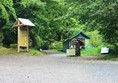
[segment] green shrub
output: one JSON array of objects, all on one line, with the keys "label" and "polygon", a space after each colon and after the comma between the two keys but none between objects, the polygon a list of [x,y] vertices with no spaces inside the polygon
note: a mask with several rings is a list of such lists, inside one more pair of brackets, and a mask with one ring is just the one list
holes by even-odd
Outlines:
[{"label": "green shrub", "polygon": [[17,44],[10,44],[10,48],[15,48],[13,49],[17,48]]},{"label": "green shrub", "polygon": [[49,47],[50,49],[54,49],[61,50],[63,49],[63,44],[60,40],[60,42],[58,41],[56,41],[52,43],[51,44]]},{"label": "green shrub", "polygon": [[39,50],[40,49],[48,49],[49,43],[49,42],[42,39],[41,38],[40,36],[36,35],[35,38],[35,48]]},{"label": "green shrub", "polygon": [[90,44],[94,47],[98,47],[103,45],[102,38],[102,36],[98,34],[100,33],[96,30],[97,31],[88,32],[89,37],[90,35],[90,41],[89,39]]},{"label": "green shrub", "polygon": [[42,55],[44,54],[39,51],[35,49],[30,49],[28,53],[26,54],[30,56]]},{"label": "green shrub", "polygon": [[0,46],[4,45],[3,44],[2,42],[4,38],[2,31],[0,31]]}]

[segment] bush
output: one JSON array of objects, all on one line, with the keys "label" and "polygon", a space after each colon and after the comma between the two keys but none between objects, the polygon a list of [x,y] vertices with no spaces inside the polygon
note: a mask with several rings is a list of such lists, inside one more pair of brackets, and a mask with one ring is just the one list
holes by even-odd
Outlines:
[{"label": "bush", "polygon": [[10,48],[15,48],[13,49],[17,48],[17,44],[10,44]]},{"label": "bush", "polygon": [[0,46],[4,45],[3,44],[2,42],[4,38],[2,31],[0,31]]},{"label": "bush", "polygon": [[39,51],[35,49],[30,49],[28,53],[26,53],[26,55],[33,56],[39,55],[43,55],[44,54]]},{"label": "bush", "polygon": [[56,41],[52,43],[51,44],[49,47],[50,49],[54,49],[61,50],[63,49],[63,44],[60,40],[60,42],[58,41]]},{"label": "bush", "polygon": [[91,45],[94,47],[98,47],[103,45],[102,38],[102,36],[98,34],[100,33],[97,31],[91,31],[93,32],[88,32],[89,36],[90,36],[90,40],[89,40]]},{"label": "bush", "polygon": [[40,36],[36,35],[38,36],[35,36],[35,48],[39,50],[40,49],[48,49],[49,43],[49,42],[41,39]]},{"label": "bush", "polygon": [[100,55],[101,47],[96,47],[98,48],[89,48],[81,51],[82,56],[96,56]]}]

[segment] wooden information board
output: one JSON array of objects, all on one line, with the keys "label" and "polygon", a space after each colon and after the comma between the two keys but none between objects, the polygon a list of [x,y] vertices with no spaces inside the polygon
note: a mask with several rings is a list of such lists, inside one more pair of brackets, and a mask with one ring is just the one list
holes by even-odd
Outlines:
[{"label": "wooden information board", "polygon": [[18,51],[18,52],[23,51],[28,51],[29,48],[28,43],[29,27],[34,27],[35,25],[28,19],[22,18],[18,18],[16,22],[14,23],[13,27],[16,28],[17,26],[17,32],[18,40],[17,38],[18,47],[17,45]]},{"label": "wooden information board", "polygon": [[20,31],[20,46],[25,47],[29,46],[28,45],[28,33],[27,28],[23,28],[25,29],[21,28]]}]

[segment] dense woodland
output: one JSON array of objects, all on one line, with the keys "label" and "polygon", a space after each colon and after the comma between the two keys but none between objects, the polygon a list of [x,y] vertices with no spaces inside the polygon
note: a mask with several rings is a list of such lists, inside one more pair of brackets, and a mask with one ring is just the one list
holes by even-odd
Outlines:
[{"label": "dense woodland", "polygon": [[78,32],[82,31],[88,34],[92,37],[95,38],[90,41],[93,42],[93,46],[96,47],[103,45],[104,45],[109,47],[111,51],[110,52],[114,55],[118,55],[118,0],[0,0],[0,45],[2,46],[9,47],[11,43],[12,44],[18,43],[17,42],[17,30],[13,28],[12,27],[17,18],[27,18],[31,20],[36,26],[36,27],[30,29],[30,34],[29,41],[32,47],[36,48],[37,49],[42,48],[47,49],[52,42],[59,41],[63,42],[65,40]]}]

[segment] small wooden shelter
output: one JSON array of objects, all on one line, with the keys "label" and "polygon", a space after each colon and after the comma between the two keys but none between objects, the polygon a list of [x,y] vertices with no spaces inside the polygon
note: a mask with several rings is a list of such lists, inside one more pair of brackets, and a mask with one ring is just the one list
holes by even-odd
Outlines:
[{"label": "small wooden shelter", "polygon": [[34,27],[35,25],[28,19],[20,18],[19,17],[15,23],[14,22],[13,28],[17,28],[18,42],[17,40],[18,46],[17,44],[18,50],[19,53],[21,50],[22,49],[26,51],[28,51],[29,48],[27,47],[29,47],[28,42],[29,28],[30,27]]},{"label": "small wooden shelter", "polygon": [[84,48],[85,43],[85,39],[90,39],[90,37],[84,33],[82,32],[80,32],[78,33],[64,42],[63,45],[63,50],[65,53],[67,49],[71,48],[72,42],[74,41],[78,41],[78,42],[81,48],[83,46]]}]

